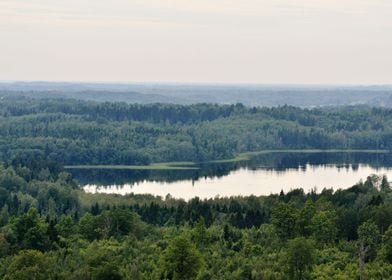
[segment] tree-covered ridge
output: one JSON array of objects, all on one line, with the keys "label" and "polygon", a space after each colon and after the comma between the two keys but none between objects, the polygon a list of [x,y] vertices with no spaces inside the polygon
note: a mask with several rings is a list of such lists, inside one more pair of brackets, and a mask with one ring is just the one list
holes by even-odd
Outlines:
[{"label": "tree-covered ridge", "polygon": [[240,105],[223,105],[199,104],[186,106],[165,104],[151,104],[147,105],[118,103],[100,103],[69,100],[38,100],[23,98],[2,98],[0,102],[0,160],[7,160],[20,156],[24,157],[40,155],[65,164],[136,164],[141,165],[153,162],[184,161],[201,162],[211,160],[230,158],[239,153],[269,149],[306,149],[310,148],[325,149],[331,148],[342,149],[392,149],[392,110],[379,108],[357,107],[350,107],[330,109],[303,109],[286,106],[275,108],[251,108]]},{"label": "tree-covered ridge", "polygon": [[388,279],[392,277],[392,191],[386,177],[371,176],[348,189],[333,191],[329,189],[305,194],[302,189],[263,197],[238,197],[203,200],[196,198],[188,202],[174,199],[168,196],[164,199],[145,195],[131,195],[125,196],[85,193],[78,189],[70,176],[55,162],[37,158],[29,161],[18,159],[0,167],[0,278],[5,279],[360,279]]}]

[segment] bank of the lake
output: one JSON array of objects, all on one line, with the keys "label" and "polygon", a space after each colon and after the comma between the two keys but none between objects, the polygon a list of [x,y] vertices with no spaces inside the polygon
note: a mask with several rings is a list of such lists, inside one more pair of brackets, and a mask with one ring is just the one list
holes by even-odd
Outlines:
[{"label": "bank of the lake", "polygon": [[343,152],[334,150],[312,150],[308,152],[288,150],[284,151],[265,151],[257,155],[253,154],[249,159],[234,161],[218,161],[207,163],[191,165],[184,167],[173,165],[168,167],[177,167],[181,169],[167,169],[163,168],[151,169],[135,169],[109,168],[109,166],[102,168],[69,169],[81,186],[87,192],[98,192],[124,194],[132,193],[165,196],[170,193],[175,198],[190,199],[196,196],[203,198],[212,198],[216,196],[231,196],[268,195],[272,193],[278,193],[282,190],[286,192],[296,188],[303,188],[306,193],[315,187],[320,191],[324,188],[347,188],[355,184],[373,174],[380,176],[387,175],[388,178],[392,178],[392,154],[374,150],[370,152],[358,151]]},{"label": "bank of the lake", "polygon": [[[226,159],[216,160],[212,160],[204,163],[204,164],[214,164],[233,163],[250,160],[251,158],[259,155],[279,153],[298,153],[302,154],[325,153],[360,153],[379,154],[390,153],[390,150],[380,149],[371,149],[367,150],[351,149],[282,149],[280,150],[266,150],[249,152],[241,153],[232,158]],[[165,162],[161,163],[154,163],[147,165],[66,165],[65,168],[68,169],[112,169],[135,170],[190,170],[199,169],[198,164],[203,164],[203,163],[189,162]]]},{"label": "bank of the lake", "polygon": [[71,165],[65,166],[65,169],[111,169],[132,170],[194,170],[199,168],[195,166],[194,167],[195,163],[189,162],[173,162],[171,163],[155,163],[148,165]]}]

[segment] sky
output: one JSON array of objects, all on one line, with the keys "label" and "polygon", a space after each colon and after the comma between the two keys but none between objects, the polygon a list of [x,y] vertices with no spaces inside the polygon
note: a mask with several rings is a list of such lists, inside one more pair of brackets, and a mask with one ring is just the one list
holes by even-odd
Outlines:
[{"label": "sky", "polygon": [[73,0],[0,0],[0,80],[90,81],[105,82],[255,83],[262,84],[392,84],[392,1],[388,0]]}]

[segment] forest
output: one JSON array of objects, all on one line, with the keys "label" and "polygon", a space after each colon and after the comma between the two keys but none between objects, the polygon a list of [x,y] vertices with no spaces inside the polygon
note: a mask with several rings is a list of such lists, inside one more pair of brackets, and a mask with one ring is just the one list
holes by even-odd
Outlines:
[{"label": "forest", "polygon": [[271,108],[261,107],[247,107],[241,104],[231,105],[198,104],[192,105],[154,104],[135,104],[56,99],[36,99],[16,97],[5,97],[0,100],[0,157],[2,161],[19,157],[27,159],[31,157],[41,156],[68,165],[98,164],[111,165],[115,164],[136,165],[144,165],[161,162],[202,162],[232,158],[241,153],[273,149],[368,149],[389,151],[392,147],[392,109],[358,106],[305,109],[288,106]]},{"label": "forest", "polygon": [[[167,196],[98,194],[84,192],[75,178],[67,172],[66,165],[116,165],[146,165],[154,163],[175,162],[207,163],[211,161],[230,159],[241,153],[262,151],[291,149],[295,150],[318,149],[391,151],[392,145],[392,109],[357,106],[304,109],[288,106],[274,108],[208,104],[181,105],[167,104],[135,104],[58,99],[44,99],[4,97],[0,102],[0,279],[8,279],[217,279],[390,279],[392,274],[392,189],[387,177],[372,175],[345,190],[327,189],[305,193],[302,188],[266,196],[195,198],[188,201]],[[195,172],[203,176],[215,171],[188,170],[186,174]],[[265,158],[265,163],[282,160],[279,155]],[[175,169],[167,174],[176,174]]]},{"label": "forest", "polygon": [[373,175],[345,190],[324,189],[320,192],[313,191],[306,193],[301,189],[295,189],[287,193],[258,197],[234,197],[203,200],[196,198],[187,201],[174,199],[169,195],[163,198],[146,195],[129,195],[89,194],[80,190],[70,174],[66,172],[61,164],[48,158],[37,157],[28,161],[17,159],[6,161],[0,167],[0,279],[222,279],[390,279],[392,274],[392,190],[387,178]]},{"label": "forest", "polygon": [[181,0],[0,0],[0,280],[392,280],[392,0]]}]

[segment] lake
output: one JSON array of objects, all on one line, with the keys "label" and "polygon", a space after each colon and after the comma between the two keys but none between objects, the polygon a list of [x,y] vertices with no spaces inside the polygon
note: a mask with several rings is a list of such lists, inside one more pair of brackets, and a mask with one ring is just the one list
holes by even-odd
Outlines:
[{"label": "lake", "polygon": [[348,188],[361,180],[365,180],[370,174],[385,175],[392,179],[392,156],[388,153],[324,153],[279,153],[260,155],[243,162],[229,163],[199,164],[197,170],[133,170],[89,169],[71,169],[72,173],[86,192],[93,192],[127,194],[131,193],[138,194],[150,194],[164,197],[168,194],[176,198],[182,198],[187,200],[193,197],[208,198],[229,196],[268,195],[272,193],[287,192],[295,188],[302,188],[306,191],[316,188],[319,192],[324,188]]}]

